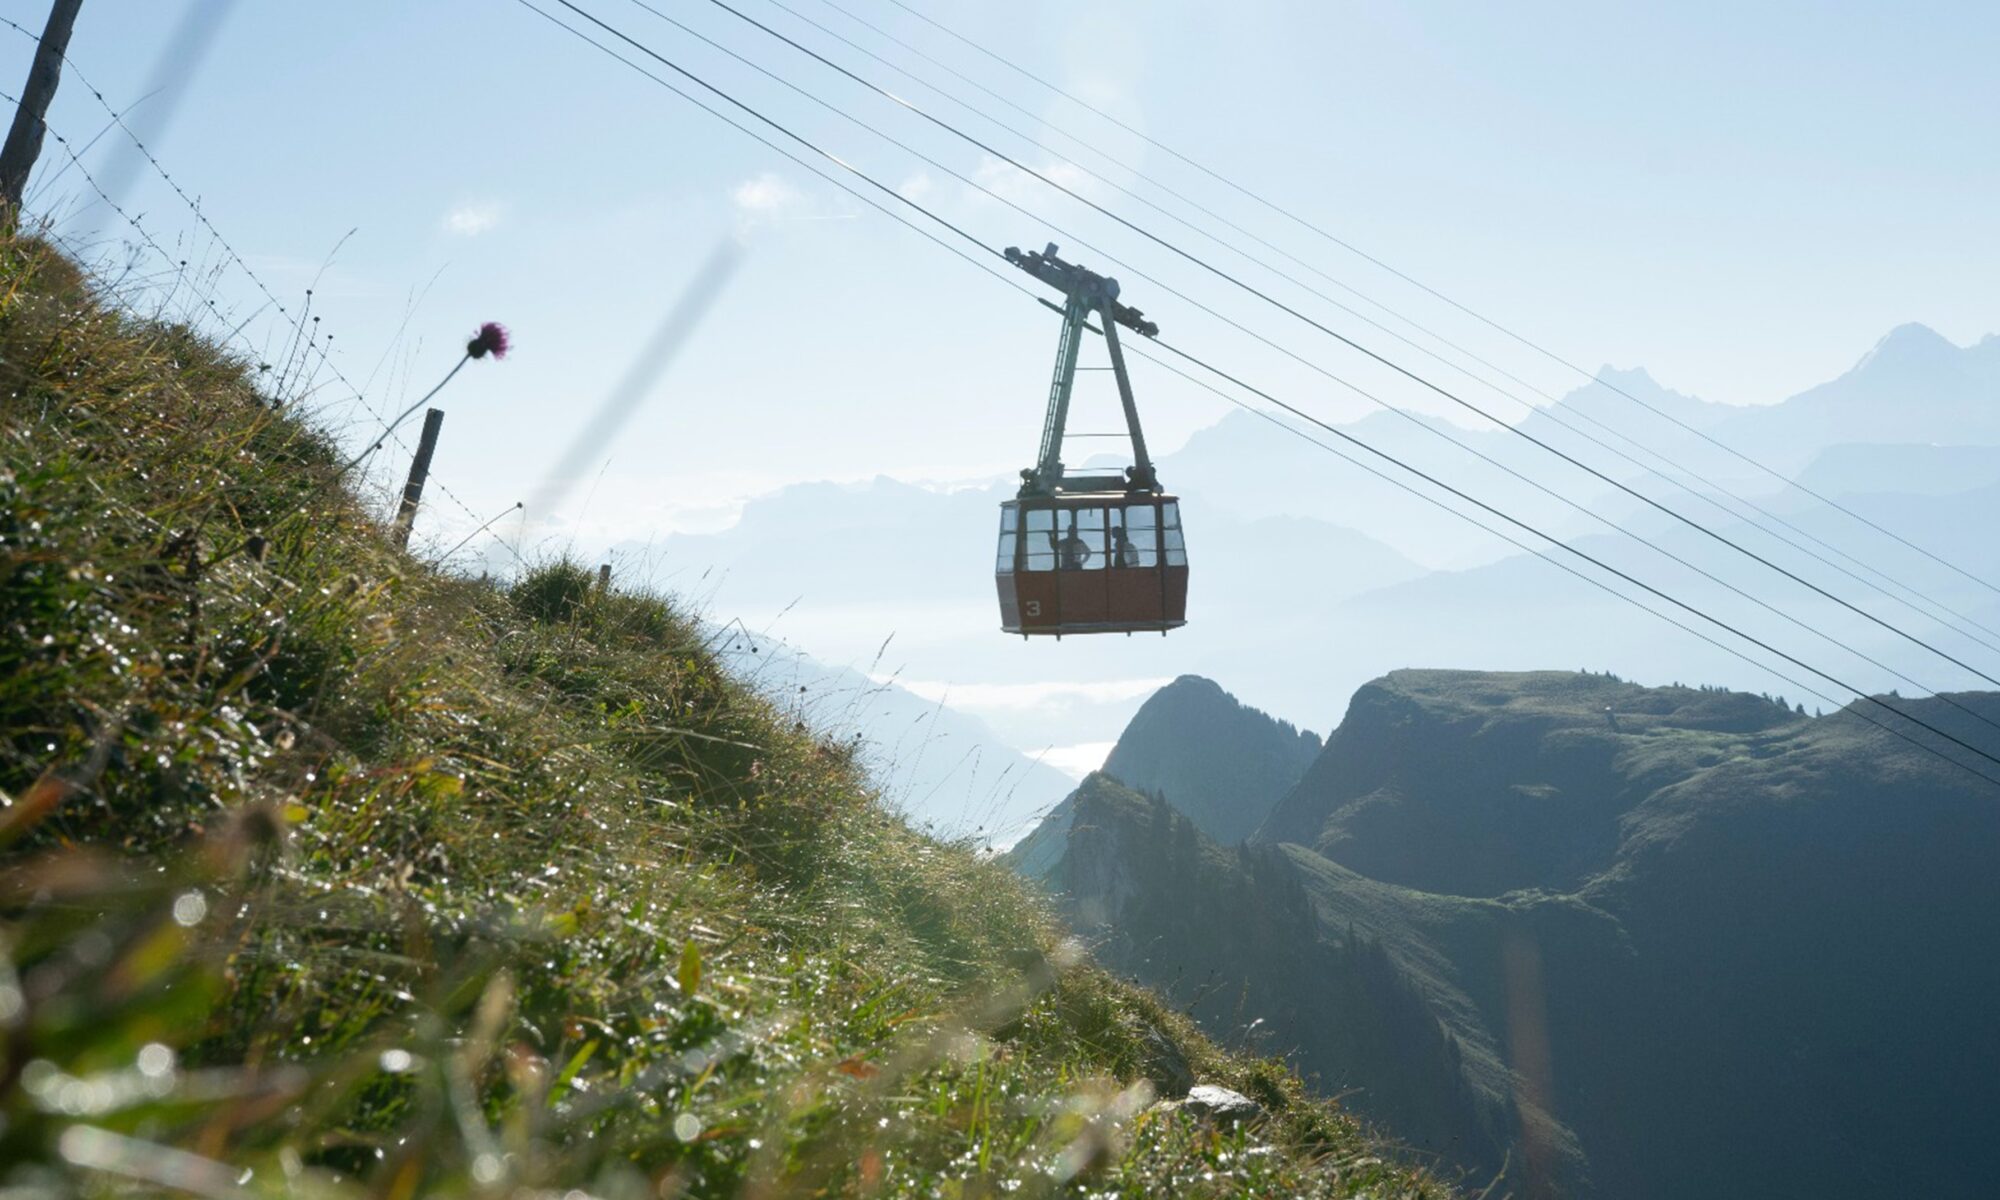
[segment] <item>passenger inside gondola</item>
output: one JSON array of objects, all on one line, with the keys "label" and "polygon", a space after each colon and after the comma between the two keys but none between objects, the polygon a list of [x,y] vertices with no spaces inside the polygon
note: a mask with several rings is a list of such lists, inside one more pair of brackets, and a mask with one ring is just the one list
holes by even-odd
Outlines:
[{"label": "passenger inside gondola", "polygon": [[1140,556],[1138,547],[1132,542],[1123,525],[1115,525],[1112,530],[1114,553],[1116,564],[1122,568],[1134,568],[1140,566]]},{"label": "passenger inside gondola", "polygon": [[1071,515],[1067,534],[1057,546],[1059,561],[1063,570],[1074,571],[1086,569],[1092,557],[1092,548],[1080,534],[1076,515]]}]

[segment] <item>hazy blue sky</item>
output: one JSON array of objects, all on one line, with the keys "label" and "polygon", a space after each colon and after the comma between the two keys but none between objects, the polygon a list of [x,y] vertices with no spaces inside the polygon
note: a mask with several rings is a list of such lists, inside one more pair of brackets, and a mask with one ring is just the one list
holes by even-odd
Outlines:
[{"label": "hazy blue sky", "polygon": [[[740,496],[804,478],[964,478],[1013,470],[1033,454],[1054,331],[1054,316],[550,26],[512,0],[241,0],[192,77],[132,110],[139,126],[178,103],[154,150],[273,287],[295,296],[325,267],[316,302],[340,363],[378,411],[398,408],[445,370],[474,324],[496,318],[515,329],[516,357],[468,371],[452,387],[438,477],[481,513],[528,495],[720,239],[740,238],[748,252],[700,334],[558,520],[604,539],[717,521]],[[912,4],[1389,261],[1586,364],[1643,365],[1670,387],[1733,403],[1768,402],[1839,373],[1895,323],[1922,320],[1962,343],[2000,328],[1998,6],[1781,4],[992,3],[912,0]],[[842,81],[703,0],[656,0],[658,6],[1103,247],[1086,262],[1114,254],[1335,368],[1370,380],[1344,349]],[[880,1],[840,2],[1325,270],[1559,393],[1576,380]],[[626,0],[584,0],[589,8],[1001,245],[1067,241],[694,42]],[[187,3],[86,0],[71,55],[115,106],[138,102]],[[1124,269],[1125,292],[1174,338],[1329,414],[1363,411],[1310,373],[1249,342]],[[736,2],[1041,168],[1068,169],[805,27],[766,0]],[[1166,448],[1222,413],[1212,399],[1148,370],[1138,379],[1156,439]],[[67,234],[120,233],[71,171],[37,193]],[[128,197],[161,239],[193,229],[188,212],[147,172]],[[53,127],[80,144],[102,127],[104,113],[72,77],[52,113]],[[1220,262],[1242,263],[1092,182],[1077,186]],[[901,62],[909,58],[816,0],[785,2]],[[0,78],[15,92],[32,44],[0,28]],[[85,157],[94,174],[117,177],[115,131]],[[39,29],[43,0],[3,0],[0,13]],[[334,413],[360,418],[336,387],[321,396]],[[45,178],[66,162],[51,146]]]}]

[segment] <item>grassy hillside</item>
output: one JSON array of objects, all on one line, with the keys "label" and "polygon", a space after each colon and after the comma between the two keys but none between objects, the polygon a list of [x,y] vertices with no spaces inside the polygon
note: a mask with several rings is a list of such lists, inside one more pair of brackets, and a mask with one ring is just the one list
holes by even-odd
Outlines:
[{"label": "grassy hillside", "polygon": [[[50,1197],[118,1188],[207,1195],[1040,1195],[1444,1195],[1440,1184],[1390,1161],[1347,1115],[1309,1099],[1280,1064],[1222,1053],[1157,1001],[1089,964],[1023,884],[970,849],[917,836],[876,805],[849,743],[831,743],[718,670],[698,624],[666,597],[597,591],[591,572],[554,561],[509,588],[446,575],[391,549],[375,514],[352,493],[330,439],[258,393],[256,370],[184,328],[134,318],[38,241],[0,242],[0,803],[0,1189]],[[1175,1056],[1268,1106],[1264,1124],[1226,1133],[1147,1106]]]}]

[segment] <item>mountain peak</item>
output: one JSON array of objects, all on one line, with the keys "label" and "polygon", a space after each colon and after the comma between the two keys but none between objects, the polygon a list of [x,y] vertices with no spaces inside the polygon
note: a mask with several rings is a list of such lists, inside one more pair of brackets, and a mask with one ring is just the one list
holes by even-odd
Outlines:
[{"label": "mountain peak", "polygon": [[1209,678],[1184,674],[1149,698],[1131,720],[1103,766],[1106,774],[1139,791],[1160,793],[1215,840],[1228,846],[1246,839],[1321,750],[1321,738],[1245,705]]},{"label": "mountain peak", "polygon": [[1611,364],[1607,363],[1601,365],[1593,376],[1594,381],[1627,389],[1635,385],[1655,390],[1665,390],[1643,366],[1628,368],[1619,368]]},{"label": "mountain peak", "polygon": [[1909,322],[1896,327],[1883,336],[1855,366],[1856,371],[1890,363],[1931,360],[1956,351],[1960,348],[1930,327],[1919,322]]},{"label": "mountain peak", "polygon": [[1147,703],[1159,698],[1171,696],[1228,703],[1233,708],[1238,702],[1216,682],[1203,676],[1189,673],[1180,675],[1154,693]]},{"label": "mountain peak", "polygon": [[1624,368],[1607,363],[1599,366],[1588,382],[1564,394],[1556,406],[1571,411],[1607,411],[1621,407],[1613,398],[1635,400],[1646,407],[1668,412],[1677,420],[1698,426],[1711,424],[1730,411],[1724,406],[1707,403],[1696,396],[1676,391],[1663,384],[1643,366]]},{"label": "mountain peak", "polygon": [[1180,676],[1151,695],[1130,721],[1105,763],[1006,854],[1007,863],[1032,878],[1048,878],[1066,851],[1079,796],[1112,783],[1144,795],[1159,795],[1211,839],[1226,846],[1246,841],[1322,750],[1321,737],[1245,705],[1212,680],[1191,674]]}]

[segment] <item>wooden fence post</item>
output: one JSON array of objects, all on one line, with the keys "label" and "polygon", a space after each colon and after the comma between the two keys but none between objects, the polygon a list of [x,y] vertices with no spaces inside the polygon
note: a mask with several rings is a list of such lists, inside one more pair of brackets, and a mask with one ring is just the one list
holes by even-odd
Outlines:
[{"label": "wooden fence post", "polygon": [[398,548],[406,548],[428,474],[444,416],[443,410],[432,408],[427,411],[419,443],[412,462],[395,521],[393,535]]},{"label": "wooden fence post", "polygon": [[600,565],[598,576],[598,587],[600,591],[608,591],[613,567],[608,562]]},{"label": "wooden fence post", "polygon": [[56,91],[65,53],[82,0],[55,0],[37,49],[9,131],[0,152],[0,207],[4,207],[4,218],[10,227],[15,223],[27,180],[40,153],[45,133],[45,114]]}]

